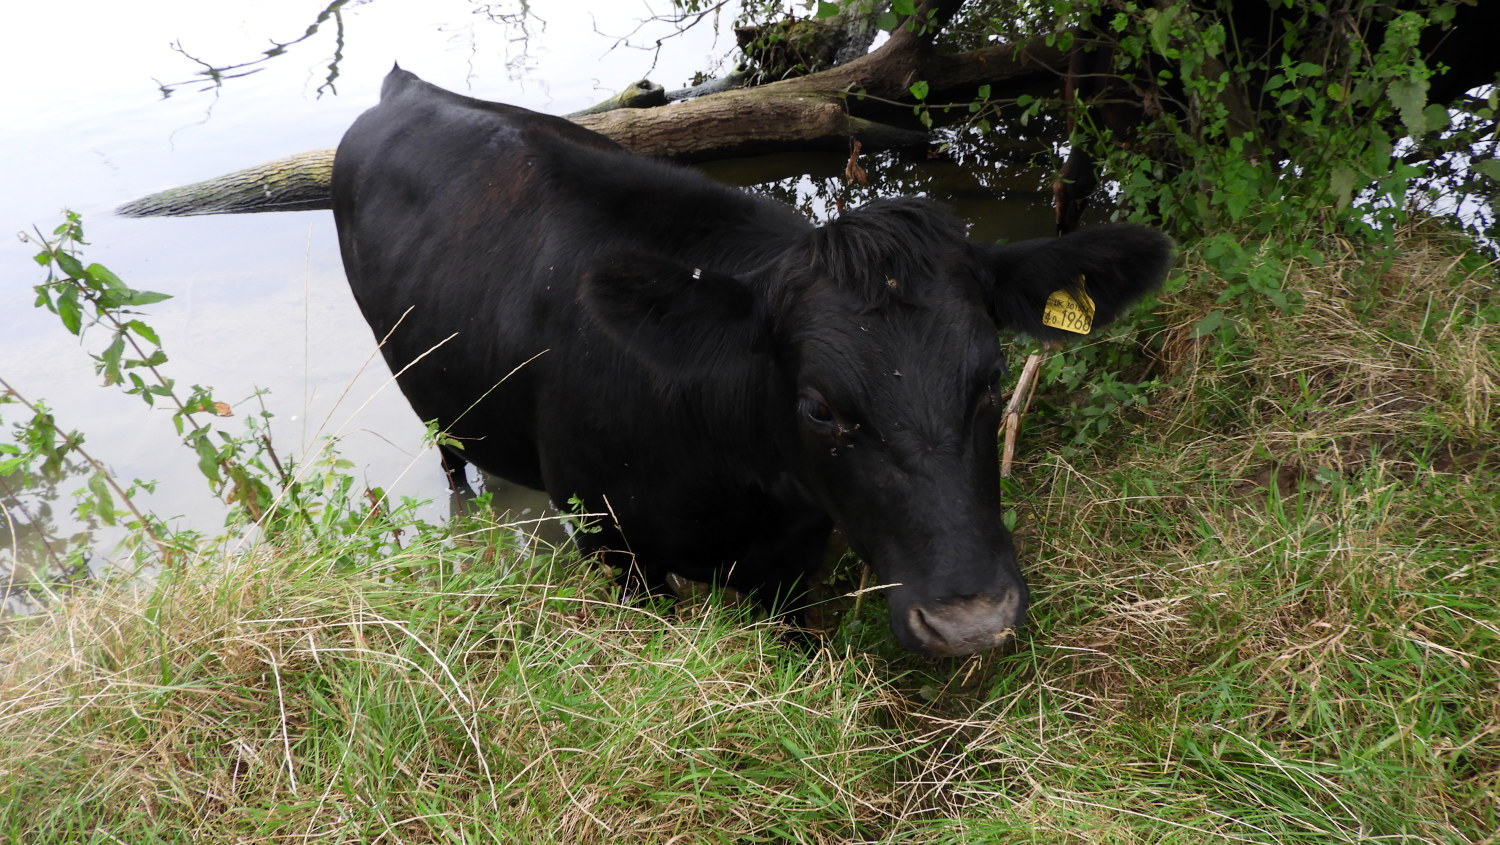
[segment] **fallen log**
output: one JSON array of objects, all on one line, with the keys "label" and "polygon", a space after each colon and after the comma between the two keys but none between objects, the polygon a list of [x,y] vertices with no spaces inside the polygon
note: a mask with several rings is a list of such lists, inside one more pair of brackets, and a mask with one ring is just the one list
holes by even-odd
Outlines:
[{"label": "fallen log", "polygon": [[122,205],[115,212],[126,217],[185,216],[262,211],[295,211],[331,209],[330,182],[335,149],[330,148],[301,153],[200,182],[165,190]]}]

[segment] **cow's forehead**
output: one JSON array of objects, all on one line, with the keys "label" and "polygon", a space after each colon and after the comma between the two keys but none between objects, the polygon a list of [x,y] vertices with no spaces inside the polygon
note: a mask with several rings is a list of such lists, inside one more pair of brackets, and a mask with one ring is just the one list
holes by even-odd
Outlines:
[{"label": "cow's forehead", "polygon": [[953,299],[921,305],[894,304],[879,308],[851,309],[821,315],[806,314],[796,338],[799,380],[845,384],[852,393],[884,392],[891,389],[886,377],[915,379],[927,383],[960,383],[972,378],[975,371],[992,369],[1000,354],[996,332],[986,313],[978,305]]},{"label": "cow's forehead", "polygon": [[932,321],[965,324],[982,320],[986,312],[976,264],[970,252],[959,255],[949,255],[946,260],[871,262],[854,268],[846,267],[833,271],[813,263],[789,274],[784,281],[795,289],[788,302],[793,322],[838,323],[859,326],[884,325],[896,330],[910,330]]},{"label": "cow's forehead", "polygon": [[830,333],[855,339],[877,337],[924,337],[931,334],[972,333],[993,325],[974,275],[965,267],[933,267],[900,276],[877,267],[865,271],[866,284],[852,288],[846,279],[834,279],[814,274],[804,280],[804,289],[792,307],[792,322],[801,325],[804,332]]},{"label": "cow's forehead", "polygon": [[870,308],[890,302],[916,303],[957,286],[973,286],[976,268],[974,254],[965,237],[962,224],[929,200],[902,198],[875,201],[810,231],[789,246],[781,270],[803,284],[830,287],[855,297]]}]

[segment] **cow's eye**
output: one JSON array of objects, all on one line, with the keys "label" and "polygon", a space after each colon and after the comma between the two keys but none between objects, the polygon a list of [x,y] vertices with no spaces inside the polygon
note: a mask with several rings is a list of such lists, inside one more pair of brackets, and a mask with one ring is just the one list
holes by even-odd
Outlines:
[{"label": "cow's eye", "polygon": [[995,404],[1002,392],[1002,386],[1006,372],[1001,366],[997,365],[987,370],[979,371],[980,375],[975,379],[973,390],[974,389],[975,402],[982,401]]},{"label": "cow's eye", "polygon": [[1002,392],[1002,386],[1007,373],[1002,365],[997,364],[989,373],[986,379],[985,390],[993,397],[992,401],[998,401],[998,398]]},{"label": "cow's eye", "polygon": [[807,424],[816,431],[827,433],[837,432],[837,423],[833,410],[822,396],[814,392],[803,393],[799,400],[799,410]]}]

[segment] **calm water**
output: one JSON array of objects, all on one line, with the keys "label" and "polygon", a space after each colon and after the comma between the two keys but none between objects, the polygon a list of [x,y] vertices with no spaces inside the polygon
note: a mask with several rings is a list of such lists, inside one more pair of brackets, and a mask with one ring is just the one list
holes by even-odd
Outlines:
[{"label": "calm water", "polygon": [[[179,385],[208,384],[242,416],[256,407],[245,399],[266,388],[280,452],[291,455],[323,435],[335,435],[367,484],[435,501],[434,519],[448,507],[436,456],[422,449],[422,429],[396,390],[344,282],[329,212],[135,220],[114,217],[110,211],[125,200],[297,152],[335,145],[350,121],[376,101],[381,80],[394,61],[444,88],[560,114],[593,105],[641,76],[673,88],[688,83],[693,72],[721,70],[732,43],[727,16],[718,32],[710,20],[652,50],[672,26],[637,27],[649,5],[615,0],[533,0],[536,14],[522,29],[496,21],[487,10],[512,6],[453,0],[370,0],[348,6],[314,36],[217,89],[201,84],[180,86],[164,99],[158,84],[189,80],[200,67],[183,52],[220,64],[251,61],[271,44],[301,37],[323,4],[274,0],[230,4],[161,0],[128,3],[76,0],[64,17],[40,4],[11,4],[0,32],[0,66],[7,81],[0,132],[0,224],[13,232],[56,226],[63,206],[82,213],[91,243],[84,257],[108,266],[134,287],[170,293],[176,298],[151,307],[145,320],[159,331]],[[149,411],[137,398],[98,388],[88,355],[51,315],[33,310],[31,286],[40,281],[30,246],[8,236],[0,242],[0,374],[30,400],[46,399],[64,426],[86,432],[88,448],[120,477],[161,480],[147,507],[189,526],[211,530],[223,519],[186,450],[178,445],[167,413]],[[922,191],[952,202],[984,238],[1047,235],[1049,213],[1036,190],[1046,174],[1020,152],[1010,167],[883,158],[871,172],[896,184],[878,192]],[[841,156],[810,156],[714,165],[712,173],[741,184],[781,179],[766,189],[825,214],[828,206],[816,194],[843,170]],[[334,89],[324,86],[334,52],[342,54]],[[6,567],[7,537],[0,537],[0,576]]]}]

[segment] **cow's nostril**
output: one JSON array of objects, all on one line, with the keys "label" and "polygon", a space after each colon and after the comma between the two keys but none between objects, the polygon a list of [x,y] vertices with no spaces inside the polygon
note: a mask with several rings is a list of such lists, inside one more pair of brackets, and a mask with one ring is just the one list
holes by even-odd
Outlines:
[{"label": "cow's nostril", "polygon": [[909,612],[909,626],[916,638],[930,651],[935,654],[943,653],[946,647],[946,637],[929,622],[927,614],[921,606],[913,606]]},{"label": "cow's nostril", "polygon": [[1004,597],[976,596],[928,606],[913,605],[907,613],[907,626],[913,636],[930,655],[941,657],[966,655],[1000,646],[1012,638],[1024,615],[1024,599],[1009,595]]}]

